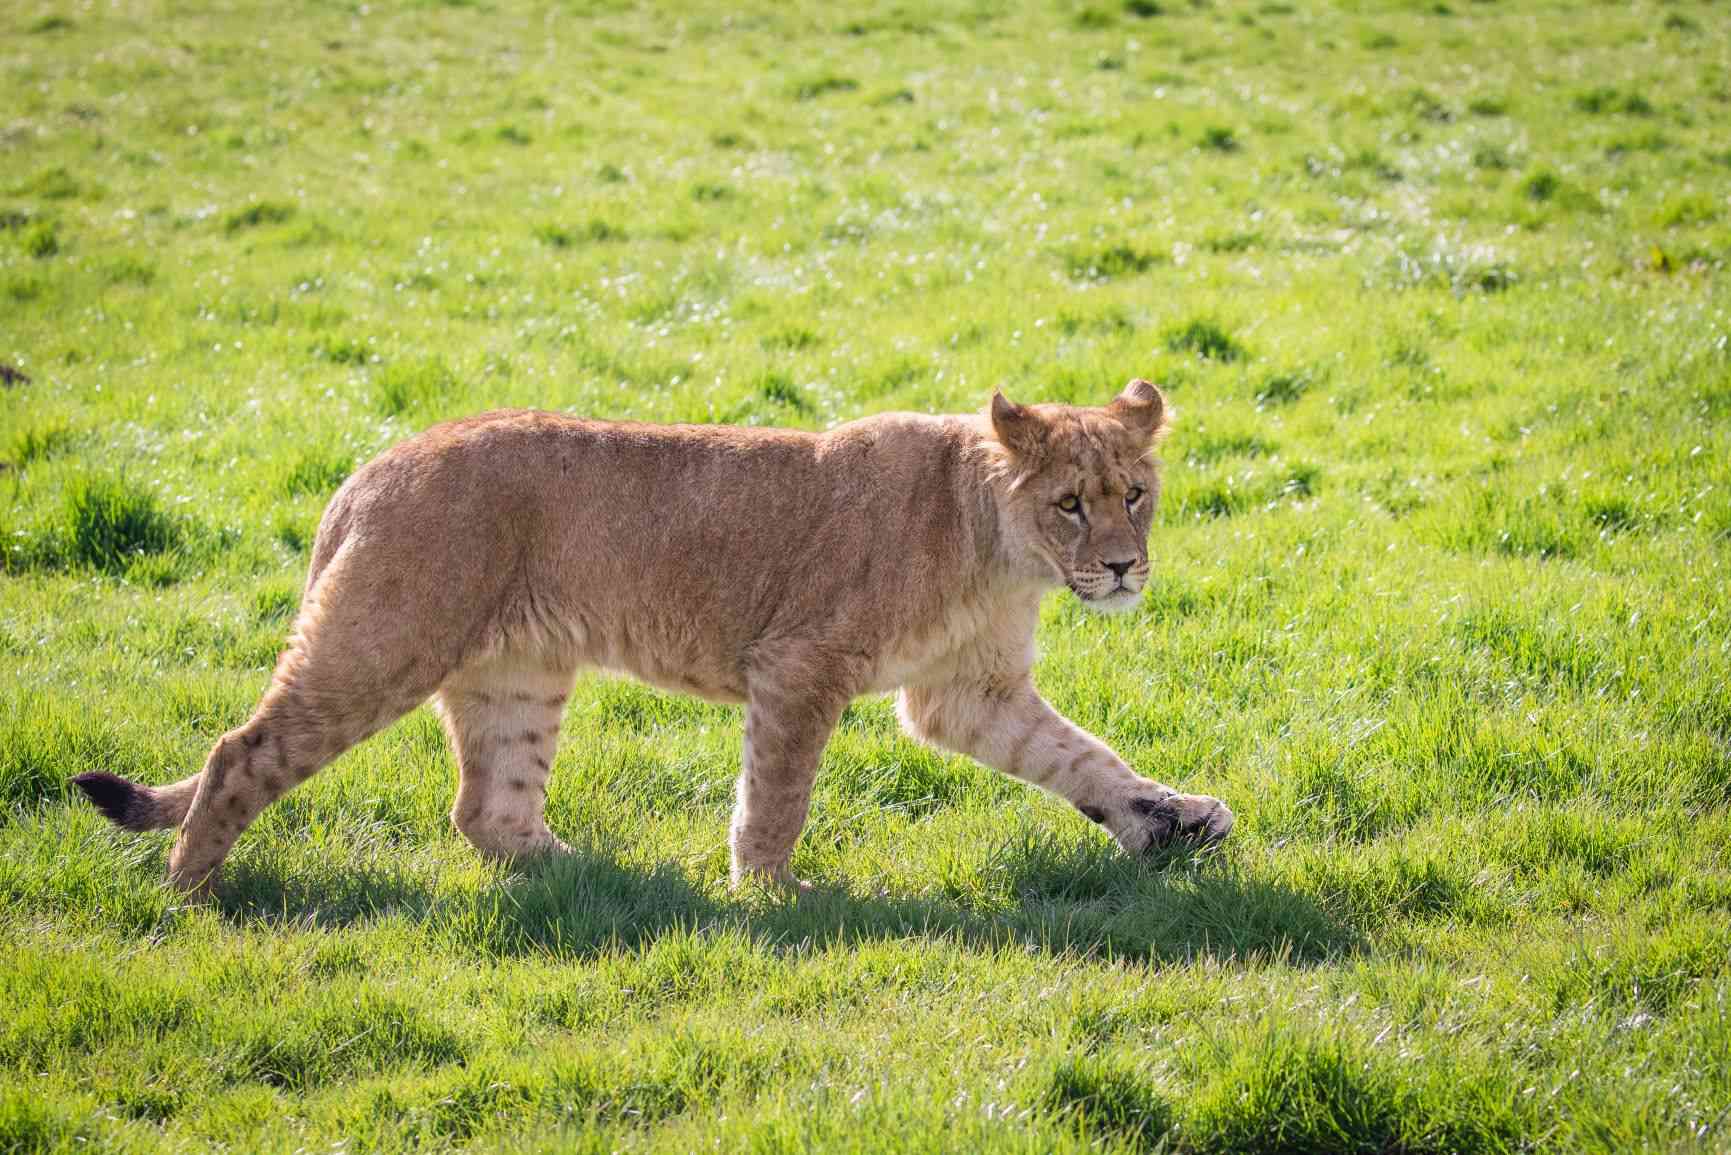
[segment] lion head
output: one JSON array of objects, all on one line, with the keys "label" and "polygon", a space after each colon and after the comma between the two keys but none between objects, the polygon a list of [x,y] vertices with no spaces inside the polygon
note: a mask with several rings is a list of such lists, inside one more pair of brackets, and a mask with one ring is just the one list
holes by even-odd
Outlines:
[{"label": "lion head", "polygon": [[1000,448],[1001,505],[1007,546],[1017,561],[1064,583],[1090,608],[1113,613],[1134,606],[1149,574],[1147,538],[1160,494],[1159,463],[1154,451],[1166,428],[1167,410],[1162,394],[1152,383],[1137,378],[1105,408],[1019,404],[996,392],[989,410],[990,426]]}]

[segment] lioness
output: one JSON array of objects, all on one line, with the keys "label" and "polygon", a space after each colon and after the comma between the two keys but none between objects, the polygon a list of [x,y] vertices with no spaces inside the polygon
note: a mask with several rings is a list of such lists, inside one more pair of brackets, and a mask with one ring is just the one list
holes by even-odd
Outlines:
[{"label": "lioness", "polygon": [[895,689],[906,730],[1063,796],[1134,854],[1181,839],[1203,844],[1226,836],[1234,816],[1218,799],[1182,793],[1133,773],[1108,747],[1052,710],[1030,680],[1041,593],[1064,583],[1089,607],[1117,611],[1133,606],[1149,572],[1146,540],[1161,488],[1155,449],[1166,427],[1166,403],[1154,384],[1135,379],[1105,408],[1015,404],[996,393],[985,416],[880,415],[817,434],[773,429],[609,423],[534,411],[498,412],[436,426],[380,454],[343,484],[322,516],[295,630],[251,719],[216,742],[200,774],[153,789],[101,772],[73,780],[113,822],[132,831],[180,826],[169,864],[170,882],[188,892],[207,889],[238,835],[268,805],[350,747],[434,696],[461,770],[452,821],[482,853],[505,857],[567,850],[544,823],[545,792],[566,696],[580,666],[626,671],[654,685],[746,706],[744,751],[730,838],[733,882],[752,876],[797,887],[789,866],[825,741],[852,697]]}]

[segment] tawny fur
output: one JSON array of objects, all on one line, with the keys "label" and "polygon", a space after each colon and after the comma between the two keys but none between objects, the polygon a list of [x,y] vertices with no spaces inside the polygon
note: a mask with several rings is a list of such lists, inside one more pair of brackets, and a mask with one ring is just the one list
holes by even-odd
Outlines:
[{"label": "tawny fur", "polygon": [[455,824],[485,854],[509,856],[566,849],[544,823],[546,786],[566,694],[580,667],[603,666],[669,689],[746,705],[745,742],[731,837],[733,879],[755,874],[785,884],[823,746],[848,701],[866,692],[899,690],[899,714],[909,732],[1062,795],[1134,853],[1178,839],[1206,842],[1226,836],[1233,819],[1225,805],[1138,777],[1108,747],[1049,708],[1029,678],[1040,596],[1058,583],[1103,610],[1132,605],[1149,572],[1146,540],[1160,488],[1155,448],[1165,428],[1166,404],[1152,384],[1135,380],[1108,407],[1018,406],[996,395],[987,416],[878,415],[820,434],[781,430],[607,423],[540,412],[498,412],[435,427],[385,452],[350,477],[324,513],[296,629],[253,716],[216,743],[199,775],[152,790],[106,774],[77,781],[112,820],[133,830],[180,826],[168,873],[185,890],[207,887],[241,831],[267,806],[345,750],[433,696],[459,761]]}]

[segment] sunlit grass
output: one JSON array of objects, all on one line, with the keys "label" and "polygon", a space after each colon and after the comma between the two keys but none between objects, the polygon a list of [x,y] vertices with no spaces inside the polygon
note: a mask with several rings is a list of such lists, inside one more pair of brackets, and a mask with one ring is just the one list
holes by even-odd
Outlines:
[{"label": "sunlit grass", "polygon": [[[25,4],[0,25],[0,1019],[0,1150],[657,1149],[1355,1151],[1718,1150],[1730,1143],[1731,846],[1731,358],[1727,23],[1713,5],[1253,5],[550,7],[480,3],[199,10]],[[1177,413],[1149,591],[1137,613],[1105,622],[1057,595],[1046,605],[1037,678],[1055,703],[1157,778],[1227,798],[1241,819],[1230,843],[1206,860],[1127,861],[1068,807],[900,736],[888,701],[857,702],[832,741],[794,867],[820,889],[801,904],[726,890],[725,832],[742,726],[737,711],[590,678],[570,698],[548,811],[575,858],[516,872],[482,863],[448,826],[455,771],[435,720],[415,713],[271,809],[239,845],[215,909],[184,908],[161,886],[167,837],[117,834],[63,785],[87,769],[175,780],[254,703],[289,625],[322,504],[359,461],[440,418],[531,405],[598,416],[822,427],[874,411],[974,409],[998,386],[1022,400],[1103,401],[1134,375],[1159,379]]]}]

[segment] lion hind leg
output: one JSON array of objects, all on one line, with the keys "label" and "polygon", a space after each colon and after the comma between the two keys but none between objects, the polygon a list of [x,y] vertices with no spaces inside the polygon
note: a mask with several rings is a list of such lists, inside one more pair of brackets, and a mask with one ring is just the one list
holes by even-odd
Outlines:
[{"label": "lion hind leg", "polygon": [[547,785],[557,745],[562,713],[575,671],[525,655],[506,655],[456,672],[440,687],[437,698],[439,712],[459,765],[459,786],[451,817],[457,828],[484,855],[498,859],[569,851],[544,822]]},{"label": "lion hind leg", "polygon": [[170,882],[185,891],[207,890],[238,836],[266,807],[347,750],[425,702],[453,666],[460,622],[436,629],[402,607],[390,582],[374,581],[345,548],[328,566],[304,601],[293,639],[279,660],[272,683],[247,722],[223,736],[211,750],[183,818],[169,865]]}]

